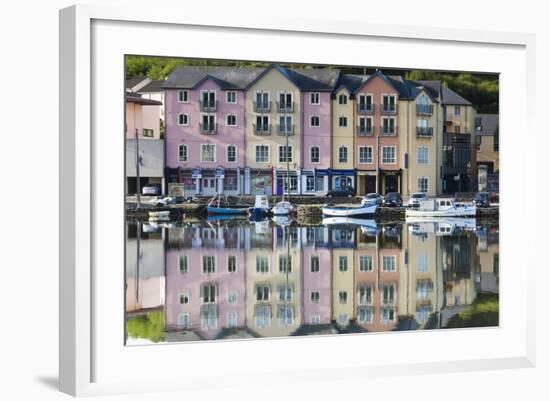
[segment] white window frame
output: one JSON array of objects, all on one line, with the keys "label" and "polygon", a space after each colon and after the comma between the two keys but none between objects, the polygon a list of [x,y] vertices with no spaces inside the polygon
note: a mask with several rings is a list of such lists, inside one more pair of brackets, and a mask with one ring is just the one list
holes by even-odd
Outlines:
[{"label": "white window frame", "polygon": [[[425,165],[429,164],[429,148],[426,146],[418,146],[417,149],[417,164],[421,165]],[[420,156],[421,156],[420,152],[421,150],[425,150],[426,151],[425,156],[425,162],[423,159],[422,161]]]},{"label": "white window frame", "polygon": [[[320,97],[320,92],[311,92],[309,97],[310,103],[308,104],[313,105],[319,105],[321,104]],[[314,96],[315,97],[317,98],[316,100],[318,101],[314,102],[312,101]]]},{"label": "white window frame", "polygon": [[[179,146],[178,144],[177,154],[178,162],[188,162],[189,156],[189,150],[187,145],[185,144],[180,144]],[[181,157],[181,153],[180,151],[183,147],[185,150],[185,159],[182,159]]]},{"label": "white window frame", "polygon": [[[290,90],[284,91],[286,90],[282,90],[277,92],[277,102],[280,102],[280,96],[283,95],[290,95],[291,99],[290,101],[292,105],[295,103],[294,94],[294,92]],[[275,108],[278,109],[278,107]],[[286,103],[286,98],[285,101]]]},{"label": "white window frame", "polygon": [[[321,259],[320,254],[311,254],[310,257],[310,261],[309,265],[310,269],[310,273],[316,273],[320,272],[321,263]],[[314,271],[312,270],[313,268],[313,262],[314,258],[316,258],[318,262],[317,267],[318,270]]]},{"label": "white window frame", "polygon": [[[338,259],[339,265],[338,263],[338,268],[339,272],[343,273],[348,272],[349,268],[349,259],[347,255],[339,255]],[[343,267],[346,269],[342,270],[342,268]]]},{"label": "white window frame", "polygon": [[429,178],[427,177],[421,176],[423,177],[418,177],[417,182],[417,186],[418,192],[425,192],[421,190],[421,183],[420,185],[421,180],[426,180],[426,189],[425,193],[428,193],[429,191]]},{"label": "white window frame", "polygon": [[[211,274],[215,274],[217,271],[218,264],[217,261],[217,256],[215,255],[201,255],[201,274],[206,275]],[[213,271],[209,272],[204,270],[204,264],[205,258],[212,258],[213,262]]]},{"label": "white window frame", "polygon": [[395,112],[396,114],[398,109],[397,94],[383,93],[381,95],[380,103],[380,107],[381,111],[384,110],[384,97],[387,97],[394,98]]},{"label": "white window frame", "polygon": [[[320,164],[320,158],[321,160],[320,153],[320,147],[317,145],[312,145],[314,146],[310,146],[309,154],[310,158],[310,163],[313,164]],[[318,152],[318,161],[313,161],[312,156],[312,152],[313,148],[317,148]]]},{"label": "white window frame", "polygon": [[[226,103],[229,104],[237,104],[237,92],[235,91],[226,91]],[[235,101],[233,102],[229,101],[229,96],[231,93],[234,94]]]},{"label": "white window frame", "polygon": [[[397,259],[395,255],[382,255],[382,272],[396,272],[397,270]],[[391,265],[389,270],[387,269],[385,264],[385,260],[391,260],[393,261]]]},{"label": "white window frame", "polygon": [[[217,157],[217,148],[215,144],[201,144],[200,160],[201,162],[206,163],[216,163]],[[214,152],[213,151],[214,159],[213,161],[205,161],[203,157],[203,148],[206,146],[213,146]]]},{"label": "white window frame", "polygon": [[[268,284],[263,283],[259,284],[256,284],[255,289],[255,302],[269,302],[271,299],[271,286]],[[262,288],[260,289],[262,289],[261,293],[258,292],[258,289]],[[261,299],[258,299],[258,295],[261,295]],[[267,287],[267,293],[264,291]]]},{"label": "white window frame", "polygon": [[[338,162],[341,164],[348,163],[349,155],[348,147],[344,145],[341,145],[338,149]],[[346,160],[344,161],[341,160],[341,150],[344,149],[346,150]]]},{"label": "white window frame", "polygon": [[[238,149],[236,145],[232,144],[228,144],[226,147],[226,162],[229,163],[237,163],[238,159]],[[231,146],[235,148],[235,159],[234,161],[230,161],[229,158],[229,147],[231,147]]]},{"label": "white window frame", "polygon": [[[278,145],[278,154],[277,159],[279,163],[287,163],[287,160],[281,161],[281,154],[280,152],[281,148],[286,148],[287,145],[286,144],[284,145]],[[290,148],[290,160],[288,160],[289,163],[293,163],[294,161],[294,156],[293,158],[294,152],[292,143],[287,146]],[[286,156],[288,157],[288,153]]]},{"label": "white window frame", "polygon": [[[190,118],[188,113],[178,113],[177,120],[177,125],[180,126],[189,126],[190,124]],[[187,121],[187,123],[180,123],[180,117],[186,117]]]},{"label": "white window frame", "polygon": [[[373,256],[371,255],[359,255],[358,266],[358,271],[361,272],[372,272],[374,269],[374,263]],[[366,258],[370,259],[370,269],[366,270],[362,270],[362,267],[361,262],[362,258]]]},{"label": "white window frame", "polygon": [[[228,114],[226,116],[225,122],[227,127],[236,127],[238,126],[238,122],[237,115],[232,113]],[[235,124],[229,124],[229,120],[228,122],[230,116],[233,116],[235,119]]]},{"label": "white window frame", "polygon": [[[186,305],[190,304],[191,301],[189,292],[187,291],[185,291],[178,294],[178,304],[181,305]],[[183,303],[181,301],[182,297],[186,297],[187,298],[187,302]]]},{"label": "white window frame", "polygon": [[[177,324],[178,328],[189,328],[191,324],[190,321],[190,315],[188,312],[178,313],[178,319]],[[186,325],[182,325],[180,322],[183,320],[182,317],[185,316],[187,321],[187,323]]]},{"label": "white window frame", "polygon": [[[316,290],[314,291],[310,291],[310,295],[309,299],[311,304],[320,304],[320,300],[321,300],[320,296],[320,292]],[[316,294],[317,294],[317,298],[314,302],[313,295]]]},{"label": "white window frame", "polygon": [[[338,119],[338,127],[341,128],[347,128],[348,126],[348,120],[347,116],[339,116]],[[345,125],[341,125],[342,121],[345,121]]]},{"label": "white window frame", "polygon": [[396,136],[397,134],[397,118],[394,116],[389,116],[385,115],[381,117],[380,124],[380,128],[381,132],[382,132],[384,125],[384,120],[393,120],[393,125],[394,129],[392,134],[383,134],[386,136]]},{"label": "white window frame", "polygon": [[[348,103],[349,97],[348,95],[344,93],[340,93],[337,100],[339,105],[347,105]],[[345,102],[341,103],[343,102],[340,101],[341,97],[345,97]]]},{"label": "white window frame", "polygon": [[[262,255],[256,255],[255,260],[255,270],[256,274],[261,274],[259,275],[268,274],[271,270],[271,261],[269,257]],[[265,259],[267,262],[267,269],[265,272],[261,271],[258,271],[258,262],[259,258],[265,258]]]},{"label": "white window frame", "polygon": [[[390,145],[385,145],[387,146],[382,146],[382,152],[381,164],[396,164],[397,162],[397,157],[396,146]],[[394,153],[393,162],[388,162],[384,161],[384,149],[387,149],[385,148],[391,149],[389,148],[393,148],[394,151],[392,152]]]},{"label": "white window frame", "polygon": [[[177,102],[180,103],[189,103],[189,90],[184,89],[180,89],[178,90],[177,91]],[[183,96],[188,100],[180,100],[180,93],[184,94],[185,92],[186,96]]]},{"label": "white window frame", "polygon": [[[361,104],[360,103],[360,97],[363,96],[365,97],[365,101],[368,98],[370,97],[371,101],[371,104],[374,108],[374,97],[372,93],[359,93],[357,96],[357,105]],[[365,102],[365,104],[369,104],[366,101]]]},{"label": "white window frame", "polygon": [[[238,312],[234,311],[230,311],[226,313],[226,327],[231,328],[237,327],[238,325]],[[235,321],[230,323],[230,316],[235,316]]]},{"label": "white window frame", "polygon": [[[373,156],[374,158],[373,150],[373,146],[361,145],[359,146],[358,147],[358,152],[357,159],[359,164],[373,164]],[[361,149],[364,148],[368,150],[370,147],[370,161],[362,162],[361,159]]]},{"label": "white window frame", "polygon": [[[270,162],[271,155],[270,152],[270,146],[268,145],[260,144],[256,144],[254,149],[255,153],[254,155],[255,157],[254,159],[256,163],[267,164],[271,163]],[[258,155],[257,151],[258,147],[264,147],[264,145],[267,149],[267,157],[266,161],[258,161],[257,156]]]},{"label": "white window frame", "polygon": [[[227,265],[226,263],[227,272],[232,274],[237,272],[238,270],[238,262],[237,255],[233,254],[231,255],[227,255],[227,261],[226,259]],[[234,272],[230,272],[229,269],[229,260],[232,256],[235,260],[235,270]]]},{"label": "white window frame", "polygon": [[[320,116],[318,115],[311,115],[309,120],[309,127],[314,128],[319,128],[320,126]],[[312,120],[313,118],[317,118],[318,122],[318,125],[314,125],[312,124]]]},{"label": "white window frame", "polygon": [[214,93],[214,103],[216,103],[218,99],[217,92],[217,90],[213,89],[203,89],[205,90],[200,90],[199,107],[200,109],[200,102],[202,102],[204,93]]},{"label": "white window frame", "polygon": [[[234,291],[228,291],[226,294],[226,300],[227,304],[234,305],[238,304],[238,292]],[[235,296],[234,301],[235,302],[232,302],[230,296],[231,296],[233,295]]]}]

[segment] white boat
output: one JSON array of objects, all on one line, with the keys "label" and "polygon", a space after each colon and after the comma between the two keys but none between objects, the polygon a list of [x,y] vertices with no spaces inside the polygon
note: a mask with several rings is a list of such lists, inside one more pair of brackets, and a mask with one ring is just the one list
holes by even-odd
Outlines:
[{"label": "white boat", "polygon": [[410,232],[414,234],[430,234],[441,235],[452,235],[458,232],[471,231],[475,231],[476,227],[476,218],[444,218],[430,217],[426,218],[418,217],[407,217],[406,220]]},{"label": "white boat", "polygon": [[169,220],[170,218],[170,211],[151,211],[147,214],[149,215],[149,219],[150,221],[161,220]]},{"label": "white boat", "polygon": [[363,234],[367,235],[375,233],[379,230],[375,220],[371,219],[365,219],[349,217],[328,217],[322,219],[322,225],[354,225],[359,226]]},{"label": "white boat", "polygon": [[271,210],[271,212],[276,216],[281,215],[287,215],[291,214],[294,210],[294,208],[290,202],[286,201],[281,201],[276,204]]},{"label": "white boat", "polygon": [[322,209],[322,214],[325,216],[342,217],[346,217],[367,215],[371,215],[375,214],[378,207],[377,203],[367,203],[360,206],[324,206]]},{"label": "white boat", "polygon": [[476,206],[472,204],[462,203],[457,203],[453,198],[439,198],[435,199],[423,200],[419,202],[419,206],[415,208],[408,208],[406,211],[406,217],[476,217]]},{"label": "white boat", "polygon": [[292,218],[288,215],[274,215],[272,218],[272,220],[276,225],[281,226],[289,226],[292,222]]},{"label": "white boat", "polygon": [[269,214],[270,212],[269,201],[267,195],[257,195],[256,194],[254,207],[249,208],[249,214],[260,217],[261,216],[265,216]]}]

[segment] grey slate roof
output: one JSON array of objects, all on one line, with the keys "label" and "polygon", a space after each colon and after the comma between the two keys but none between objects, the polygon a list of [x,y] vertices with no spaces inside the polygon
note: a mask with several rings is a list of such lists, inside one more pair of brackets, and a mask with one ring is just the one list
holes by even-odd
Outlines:
[{"label": "grey slate roof", "polygon": [[[499,122],[499,114],[477,114],[476,123],[476,135],[485,136],[493,136],[498,128]],[[480,129],[477,128],[480,127]]]},{"label": "grey slate roof", "polygon": [[364,82],[369,78],[369,75],[342,74],[341,74],[338,82],[335,87],[335,91],[342,87],[346,88],[350,93],[355,93],[359,88],[362,84]]},{"label": "grey slate roof", "polygon": [[147,84],[142,88],[138,91],[141,93],[161,92],[163,91],[163,87],[164,81],[162,80],[153,80]]},{"label": "grey slate roof", "polygon": [[445,86],[443,86],[441,81],[427,80],[421,80],[416,82],[435,91],[439,94],[441,94],[441,104],[456,105],[471,105],[471,103],[449,88]]},{"label": "grey slate roof", "polygon": [[180,67],[173,71],[164,82],[163,88],[182,89],[191,89],[208,79],[212,79],[223,89],[244,89],[263,72],[266,68],[242,67]]},{"label": "grey slate roof", "polygon": [[286,69],[289,79],[291,79],[300,90],[305,91],[332,91],[337,83],[340,75],[340,70],[336,69],[320,68],[304,68],[300,69],[296,68]]},{"label": "grey slate roof", "polygon": [[125,87],[128,89],[130,89],[132,88],[141,82],[147,79],[147,77],[143,76],[135,76],[133,77],[126,77],[125,83]]},{"label": "grey slate roof", "polygon": [[162,105],[162,102],[155,100],[150,99],[142,98],[139,94],[131,92],[126,92],[126,102],[129,103],[134,103],[142,105]]}]

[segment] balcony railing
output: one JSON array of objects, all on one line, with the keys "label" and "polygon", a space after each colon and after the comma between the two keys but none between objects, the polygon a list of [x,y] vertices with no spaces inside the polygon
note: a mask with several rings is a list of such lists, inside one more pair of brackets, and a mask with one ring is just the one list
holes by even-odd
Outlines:
[{"label": "balcony railing", "polygon": [[361,114],[370,114],[374,113],[375,105],[373,104],[358,103],[357,106],[357,112]]},{"label": "balcony railing", "polygon": [[200,125],[199,123],[200,133],[202,134],[209,135],[216,134],[217,132],[217,124],[213,124],[207,123],[208,124],[201,123]]},{"label": "balcony railing", "polygon": [[294,125],[277,125],[277,134],[283,136],[289,136],[294,135]]},{"label": "balcony railing", "polygon": [[371,127],[365,126],[358,126],[357,128],[357,132],[358,136],[371,136],[374,134],[374,130],[372,126]]},{"label": "balcony railing", "polygon": [[253,102],[253,104],[254,112],[261,113],[270,112],[271,110],[271,101],[267,101],[263,102]]},{"label": "balcony railing", "polygon": [[254,133],[257,135],[271,135],[271,125],[269,124],[265,125],[254,125]]},{"label": "balcony railing", "polygon": [[433,135],[433,128],[431,127],[417,127],[416,130],[417,136],[420,137],[432,137]]},{"label": "balcony railing", "polygon": [[201,99],[200,104],[200,110],[203,112],[215,112],[217,108],[217,101],[202,101]]},{"label": "balcony railing", "polygon": [[416,110],[418,115],[432,115],[433,113],[433,105],[425,104],[417,104],[416,106]]},{"label": "balcony railing", "polygon": [[397,110],[397,109],[396,105],[382,105],[381,108],[381,114],[396,114]]},{"label": "balcony railing", "polygon": [[294,110],[294,102],[277,102],[277,111],[280,113],[292,113]]},{"label": "balcony railing", "polygon": [[380,135],[385,136],[396,136],[398,131],[397,128],[398,127],[381,126],[380,129]]}]

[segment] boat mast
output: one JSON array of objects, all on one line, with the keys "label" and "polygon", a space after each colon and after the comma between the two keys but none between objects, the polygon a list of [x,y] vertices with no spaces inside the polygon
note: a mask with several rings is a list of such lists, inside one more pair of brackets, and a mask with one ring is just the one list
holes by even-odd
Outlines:
[{"label": "boat mast", "polygon": [[[290,190],[289,167],[289,158],[290,154],[289,149],[289,140],[288,135],[289,137],[287,122],[287,118],[286,114],[287,108],[287,94],[286,89],[283,94],[283,101],[284,99],[283,106],[284,106],[283,113],[284,125],[285,129],[286,145],[285,153],[286,157],[287,167],[287,185],[288,197],[288,201],[290,201]],[[284,199],[284,192],[286,191],[283,191],[283,201]]]}]

